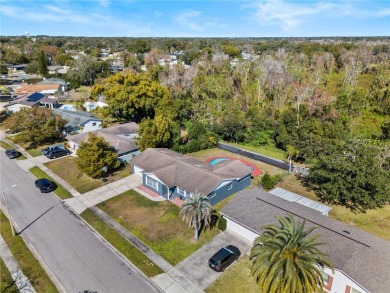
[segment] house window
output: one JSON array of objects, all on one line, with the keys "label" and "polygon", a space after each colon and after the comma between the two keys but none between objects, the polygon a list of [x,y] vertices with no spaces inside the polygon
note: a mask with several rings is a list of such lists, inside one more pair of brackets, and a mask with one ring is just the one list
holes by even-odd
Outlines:
[{"label": "house window", "polygon": [[232,183],[231,183],[227,185],[227,190],[231,190],[233,186],[232,187]]},{"label": "house window", "polygon": [[180,195],[185,196],[185,191],[182,189],[178,187],[177,188],[177,193]]},{"label": "house window", "polygon": [[158,185],[157,181],[149,177],[146,177],[146,185],[150,186],[151,187],[156,190],[158,190]]},{"label": "house window", "polygon": [[333,277],[332,277],[327,274],[323,272],[322,271],[322,275],[324,283],[323,288],[328,291],[331,291],[333,281]]}]

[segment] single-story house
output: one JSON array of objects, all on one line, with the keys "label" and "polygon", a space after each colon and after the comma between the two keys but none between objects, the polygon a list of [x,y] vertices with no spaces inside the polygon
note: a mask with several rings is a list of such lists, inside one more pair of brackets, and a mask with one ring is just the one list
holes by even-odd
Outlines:
[{"label": "single-story house", "polygon": [[64,119],[68,121],[67,125],[65,131],[64,129],[65,134],[80,133],[88,132],[96,130],[101,128],[102,119],[96,117],[92,114],[87,112],[77,111],[73,111],[58,109],[53,109],[53,113],[60,116]]},{"label": "single-story house", "polygon": [[23,108],[39,107],[41,105],[40,101],[45,97],[44,94],[38,93],[31,93],[33,94],[28,94],[20,95],[20,97],[9,102],[10,103],[4,106],[4,107],[7,113],[9,114],[13,113],[18,112]]},{"label": "single-story house", "polygon": [[165,148],[149,148],[131,160],[133,173],[137,174],[143,178],[143,185],[167,199],[170,200],[176,197],[183,199],[189,198],[198,192],[209,198],[211,204],[213,205],[233,194],[249,186],[251,181],[251,168],[238,160],[223,161],[214,165],[210,165],[191,157],[180,154]]},{"label": "single-story house", "polygon": [[62,92],[62,88],[61,84],[34,84],[30,85],[26,85],[16,89],[15,94],[19,95],[22,94],[28,94],[38,92],[36,93],[41,93],[47,95],[54,95],[58,92]]},{"label": "single-story house", "polygon": [[390,287],[390,242],[348,225],[323,215],[318,211],[295,202],[288,201],[258,188],[240,191],[220,212],[227,221],[227,228],[247,239],[252,241],[264,231],[261,227],[270,224],[278,224],[275,215],[284,216],[291,214],[295,219],[306,220],[307,227],[318,227],[313,231],[321,236],[320,242],[327,243],[320,246],[321,251],[327,254],[334,267],[334,272],[325,266],[323,273],[325,283],[324,292],[339,293],[388,292]]},{"label": "single-story house", "polygon": [[118,154],[118,158],[127,162],[136,155],[140,154],[138,147],[135,143],[135,139],[137,136],[138,124],[131,122],[109,127],[100,129],[86,133],[81,133],[67,137],[71,148],[76,151],[82,142],[87,141],[89,133],[93,133],[98,136],[104,138]]},{"label": "single-story house", "polygon": [[62,92],[65,92],[67,89],[68,91],[69,83],[64,80],[60,78],[47,78],[49,79],[45,79],[37,83],[37,85],[57,84],[60,84]]}]

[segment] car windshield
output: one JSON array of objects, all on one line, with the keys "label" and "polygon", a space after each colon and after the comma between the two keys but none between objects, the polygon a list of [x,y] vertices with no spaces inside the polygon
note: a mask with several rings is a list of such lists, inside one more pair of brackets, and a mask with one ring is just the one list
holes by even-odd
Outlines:
[{"label": "car windshield", "polygon": [[42,178],[41,183],[42,186],[51,185],[51,182],[47,179],[43,179]]},{"label": "car windshield", "polygon": [[213,266],[217,266],[220,264],[218,262],[213,259],[209,259],[211,260],[209,261],[211,265],[212,264]]}]

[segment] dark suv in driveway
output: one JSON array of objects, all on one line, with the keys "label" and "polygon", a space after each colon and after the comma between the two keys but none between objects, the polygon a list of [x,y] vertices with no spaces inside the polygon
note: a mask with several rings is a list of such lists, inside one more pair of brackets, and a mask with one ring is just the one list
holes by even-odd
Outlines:
[{"label": "dark suv in driveway", "polygon": [[61,145],[51,145],[46,148],[41,150],[41,154],[45,155],[50,152],[57,149],[65,149],[65,147],[64,146],[60,144]]},{"label": "dark suv in driveway", "polygon": [[218,272],[224,271],[231,263],[239,258],[240,254],[240,250],[236,247],[232,245],[229,245],[223,248],[222,248],[210,258],[208,263],[210,267],[214,270]]},{"label": "dark suv in driveway", "polygon": [[68,155],[70,154],[70,151],[66,149],[63,149],[60,148],[49,151],[44,155],[50,159],[52,159]]}]

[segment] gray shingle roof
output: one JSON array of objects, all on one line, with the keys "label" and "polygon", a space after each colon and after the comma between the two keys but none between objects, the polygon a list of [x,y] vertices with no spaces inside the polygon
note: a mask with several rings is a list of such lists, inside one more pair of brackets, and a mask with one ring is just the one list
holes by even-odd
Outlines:
[{"label": "gray shingle roof", "polygon": [[54,114],[59,115],[64,119],[68,121],[67,126],[70,127],[76,127],[81,125],[90,120],[95,121],[102,121],[101,119],[97,118],[92,114],[87,112],[79,111],[73,111],[58,109],[54,109],[52,110]]},{"label": "gray shingle roof", "polygon": [[[134,145],[134,140],[132,135],[136,133],[138,128],[138,124],[132,122],[131,123],[121,124],[116,126],[99,129],[91,132],[95,134],[100,137],[102,137],[116,150],[118,155],[131,151],[138,150],[138,146]],[[89,133],[81,133],[68,137],[68,139],[78,144],[84,141],[87,141]]]},{"label": "gray shingle roof", "polygon": [[239,179],[251,174],[251,169],[243,163],[237,160],[225,161],[223,165],[217,164],[212,166],[196,159],[180,154],[168,149],[162,148],[150,148],[132,159],[131,163],[140,167],[147,173],[152,173],[156,176],[169,187],[177,186],[190,192],[199,192],[207,196],[222,180],[235,178]]},{"label": "gray shingle roof", "polygon": [[319,228],[314,231],[321,235],[321,241],[328,244],[321,246],[322,251],[329,255],[329,259],[336,269],[341,270],[368,290],[372,292],[388,292],[390,287],[390,242],[338,221],[325,216],[318,212],[309,208],[293,202],[286,201],[260,189],[254,189],[240,191],[220,212],[227,217],[258,233],[262,233],[262,226],[268,224],[279,224],[275,218],[276,215],[283,216],[290,213],[295,217],[301,219],[306,219],[307,226],[315,226]]}]

